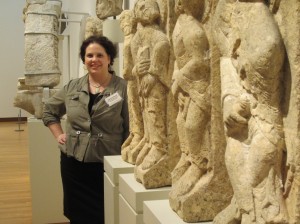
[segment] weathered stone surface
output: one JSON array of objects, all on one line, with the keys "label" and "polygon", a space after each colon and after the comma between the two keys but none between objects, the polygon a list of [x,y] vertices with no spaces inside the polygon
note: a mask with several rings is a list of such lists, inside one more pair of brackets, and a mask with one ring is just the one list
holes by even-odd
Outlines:
[{"label": "weathered stone surface", "polygon": [[299,185],[298,181],[299,147],[299,88],[295,87],[299,85],[299,1],[236,1],[220,0],[216,11],[214,28],[215,32],[215,37],[222,55],[220,64],[222,84],[222,100],[224,123],[226,128],[227,142],[225,160],[230,179],[234,192],[234,196],[230,205],[215,217],[214,223],[218,224],[241,223],[245,224],[256,223],[299,223]]},{"label": "weathered stone surface", "polygon": [[58,65],[58,20],[61,8],[61,1],[47,1],[43,4],[35,4],[33,3],[29,4],[24,12],[26,14],[25,19],[25,79],[26,85],[52,87],[56,86],[60,80],[60,73]]},{"label": "weathered stone surface", "polygon": [[[58,20],[61,10],[62,3],[58,0],[54,0],[48,1],[44,0],[32,0],[34,1],[27,0],[26,4],[23,11],[23,19],[25,23],[25,77],[18,78],[18,91],[14,101],[14,106],[23,109],[38,118],[42,118],[43,100],[57,91],[56,89],[47,89],[52,88],[60,82],[60,72],[58,66]],[[43,87],[47,87],[44,90]]]},{"label": "weathered stone surface", "polygon": [[[48,90],[50,91],[46,93],[43,89],[39,87],[35,89],[26,90],[22,90],[18,91],[16,96],[14,99],[14,106],[22,109],[33,115],[37,118],[40,119],[42,118],[43,110],[43,104],[44,100],[48,98],[50,96],[54,95],[54,93],[58,91],[58,89],[54,89]],[[35,87],[30,87],[33,88]]]},{"label": "weathered stone surface", "polygon": [[120,15],[120,24],[121,28],[124,33],[123,58],[124,58],[123,65],[123,76],[126,81],[127,79],[127,87],[128,103],[129,111],[130,131],[130,135],[127,139],[122,146],[122,150],[121,152],[123,160],[132,164],[135,164],[139,151],[137,146],[141,141],[144,135],[144,128],[142,116],[141,106],[139,101],[138,88],[138,78],[132,73],[133,65],[133,61],[130,44],[133,37],[136,31],[136,23],[133,11],[131,10],[124,10]]},{"label": "weathered stone surface", "polygon": [[97,17],[90,16],[86,18],[85,25],[85,39],[86,39],[91,36],[96,35],[103,35],[103,20],[101,20]]},{"label": "weathered stone surface", "polygon": [[[299,87],[300,83],[300,4],[298,0],[243,1],[229,0],[189,0],[161,1],[139,0],[134,10],[138,22],[136,33],[127,33],[124,55],[124,74],[129,83],[133,83],[132,91],[138,91],[139,100],[130,97],[141,109],[142,116],[131,112],[131,120],[142,117],[143,131],[140,125],[134,132],[143,134],[143,140],[130,146],[133,139],[133,133],[123,146],[122,153],[124,160],[136,164],[135,173],[137,179],[147,187],[158,187],[169,182],[169,178],[162,171],[171,170],[170,161],[167,157],[177,152],[176,141],[180,139],[181,158],[172,173],[172,190],[170,194],[170,206],[186,222],[196,222],[214,219],[215,224],[233,224],[300,223],[299,191],[300,153],[300,91]],[[152,21],[152,15],[155,3],[160,7],[160,18]],[[164,47],[165,51],[169,51],[168,57],[156,51],[161,42],[167,43]],[[181,14],[175,16],[174,2],[178,4],[177,10]],[[178,107],[178,117],[174,117],[175,110],[174,105]],[[175,136],[170,130],[170,126],[179,133]],[[175,143],[170,148],[170,134]],[[150,69],[158,67],[159,75]],[[149,95],[145,95],[150,87],[154,86]],[[160,91],[154,92],[161,86],[166,87]],[[174,157],[175,164],[179,159]],[[143,3],[147,10],[143,11]],[[157,93],[165,93],[164,97]],[[159,67],[155,64],[159,60]],[[153,76],[156,80],[151,82]],[[170,94],[171,88],[174,95]]]},{"label": "weathered stone surface", "polygon": [[[158,2],[151,0],[138,0],[134,7],[134,15],[138,23],[136,33],[131,37],[130,50],[125,51],[126,56],[131,54],[132,59],[128,58],[125,60],[132,60],[132,68],[127,61],[125,65],[126,72],[125,77],[129,79],[132,77],[137,80],[136,84],[131,83],[136,86],[132,91],[138,91],[139,98],[137,107],[141,108],[143,126],[138,125],[133,128],[138,128],[143,136],[138,136],[138,141],[132,141],[131,137],[125,142],[122,152],[124,158],[136,164],[135,169],[135,176],[138,181],[142,182],[146,188],[152,188],[171,185],[171,171],[174,167],[178,159],[178,147],[173,147],[176,138],[170,129],[175,121],[171,116],[174,109],[174,103],[170,91],[171,76],[169,71],[170,45],[167,35],[163,31],[159,22],[161,17]],[[131,114],[135,113],[132,109]],[[143,132],[139,129],[143,128]]]},{"label": "weathered stone surface", "polygon": [[25,77],[20,77],[19,79],[18,77],[18,81],[17,88],[19,90],[35,90],[38,88],[34,86],[29,86],[25,84]]},{"label": "weathered stone surface", "polygon": [[283,118],[285,142],[287,158],[286,167],[282,166],[284,185],[284,195],[289,217],[289,223],[293,224],[300,223],[300,208],[299,204],[300,200],[300,186],[299,182],[300,172],[300,133],[299,131],[300,125],[300,62],[299,58],[300,52],[300,2],[296,0],[278,1],[273,1],[276,7],[273,10],[274,15],[279,27],[283,40],[286,52],[285,57],[285,61],[283,71],[283,79],[284,93],[282,103],[283,101]]},{"label": "weathered stone surface", "polygon": [[96,13],[99,19],[106,19],[106,18],[111,16],[115,16],[119,15],[122,11],[123,0],[97,0],[96,5]]},{"label": "weathered stone surface", "polygon": [[210,32],[207,11],[212,6],[203,1],[183,1],[177,1],[175,9],[179,14],[173,33],[172,39],[175,57],[175,63],[173,77],[172,91],[174,96],[178,101],[179,110],[176,121],[181,151],[181,158],[172,173],[172,188],[169,199],[171,208],[186,222],[194,222],[210,220],[223,209],[227,206],[230,201],[232,195],[232,191],[224,165],[224,136],[222,139],[222,132],[220,106],[220,88],[219,69],[212,69],[219,65],[212,60],[218,61],[218,52],[213,51],[214,47]]}]

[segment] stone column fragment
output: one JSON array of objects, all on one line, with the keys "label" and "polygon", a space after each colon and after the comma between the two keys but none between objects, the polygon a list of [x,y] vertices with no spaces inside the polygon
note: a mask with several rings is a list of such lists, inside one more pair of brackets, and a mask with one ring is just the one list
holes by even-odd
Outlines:
[{"label": "stone column fragment", "polygon": [[53,1],[48,1],[44,4],[39,4],[29,3],[26,11],[25,24],[25,79],[26,85],[33,86],[54,87],[60,82],[60,74],[58,62],[58,20],[61,10],[62,3],[58,0],[51,0]]}]

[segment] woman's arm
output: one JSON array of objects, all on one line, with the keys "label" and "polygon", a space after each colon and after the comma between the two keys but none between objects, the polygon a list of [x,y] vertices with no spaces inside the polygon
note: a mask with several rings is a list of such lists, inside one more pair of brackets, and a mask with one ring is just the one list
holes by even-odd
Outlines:
[{"label": "woman's arm", "polygon": [[64,133],[60,123],[52,123],[48,125],[48,127],[55,138],[59,144],[65,144],[66,140],[66,134]]}]

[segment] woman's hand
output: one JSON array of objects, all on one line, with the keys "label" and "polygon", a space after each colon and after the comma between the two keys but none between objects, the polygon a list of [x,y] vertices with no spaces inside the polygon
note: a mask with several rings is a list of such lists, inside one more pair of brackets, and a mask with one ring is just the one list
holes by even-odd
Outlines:
[{"label": "woman's hand", "polygon": [[66,142],[66,134],[64,133],[62,134],[60,134],[56,139],[59,144],[64,145]]}]

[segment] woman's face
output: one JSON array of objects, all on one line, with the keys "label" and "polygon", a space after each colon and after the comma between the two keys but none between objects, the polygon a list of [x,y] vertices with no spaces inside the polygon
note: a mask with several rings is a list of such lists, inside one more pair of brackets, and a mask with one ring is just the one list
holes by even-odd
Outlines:
[{"label": "woman's face", "polygon": [[106,74],[108,71],[108,67],[110,63],[110,56],[108,55],[103,47],[97,43],[90,43],[86,49],[85,56],[85,64],[87,69],[90,74]]}]

